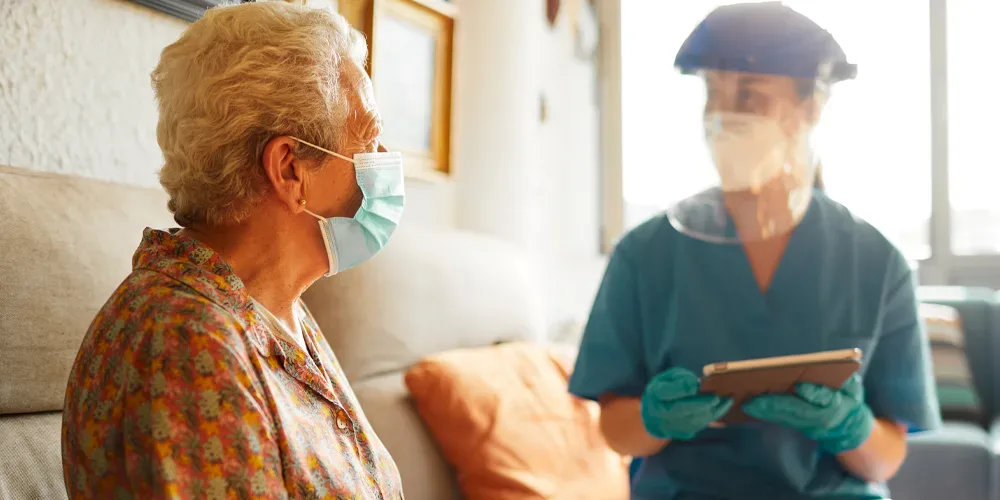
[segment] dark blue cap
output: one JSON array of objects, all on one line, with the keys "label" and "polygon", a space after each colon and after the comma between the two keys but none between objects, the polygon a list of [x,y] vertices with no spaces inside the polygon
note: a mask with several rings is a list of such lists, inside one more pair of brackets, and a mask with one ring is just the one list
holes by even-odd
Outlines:
[{"label": "dark blue cap", "polygon": [[857,66],[848,62],[843,50],[830,33],[805,16],[778,1],[721,6],[713,11],[698,25],[681,46],[675,60],[675,66],[687,75],[702,70],[719,70],[776,75],[807,79],[817,79],[831,84],[856,77]]}]

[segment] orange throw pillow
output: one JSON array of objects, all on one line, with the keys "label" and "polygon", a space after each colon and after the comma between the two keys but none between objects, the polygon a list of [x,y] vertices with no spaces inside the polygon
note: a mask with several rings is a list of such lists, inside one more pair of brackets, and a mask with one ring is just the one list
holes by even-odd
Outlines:
[{"label": "orange throw pillow", "polygon": [[471,500],[565,499],[615,500],[629,498],[629,487],[626,460],[608,447],[599,431],[599,410],[595,403],[576,398],[568,393],[569,369],[564,359],[541,346],[525,343],[511,343],[488,347],[447,351],[423,360],[408,371],[404,379],[418,412],[446,458],[457,471],[459,484],[465,496]]}]

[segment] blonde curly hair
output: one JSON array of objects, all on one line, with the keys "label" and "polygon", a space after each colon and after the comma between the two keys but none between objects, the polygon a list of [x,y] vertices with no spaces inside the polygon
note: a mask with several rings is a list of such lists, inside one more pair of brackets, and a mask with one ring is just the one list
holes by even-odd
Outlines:
[{"label": "blonde curly hair", "polygon": [[[276,136],[289,135],[336,150],[341,149],[345,121],[350,110],[341,77],[343,63],[364,67],[368,48],[361,34],[350,27],[343,17],[330,11],[281,2],[258,2],[212,8],[204,17],[191,25],[176,42],[165,48],[151,77],[159,109],[157,139],[165,160],[158,178],[169,196],[168,208],[182,227],[197,223],[212,225],[235,224],[244,220],[268,189],[260,158],[267,143]],[[320,158],[323,154],[301,145],[295,153],[304,158]]]}]

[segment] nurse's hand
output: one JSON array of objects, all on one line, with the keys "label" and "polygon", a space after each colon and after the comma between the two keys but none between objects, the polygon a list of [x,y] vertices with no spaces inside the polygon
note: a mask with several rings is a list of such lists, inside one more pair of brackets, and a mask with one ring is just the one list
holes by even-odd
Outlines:
[{"label": "nurse's hand", "polygon": [[835,455],[861,446],[872,432],[875,419],[871,411],[864,402],[864,391],[862,381],[858,375],[854,375],[838,390],[819,385],[804,383],[796,386],[796,394],[775,394],[759,396],[744,404],[742,408],[747,415],[762,420],[788,426],[797,429],[818,442],[825,451]]},{"label": "nurse's hand", "polygon": [[644,426],[649,434],[658,439],[685,440],[693,438],[696,434],[715,422],[728,412],[734,402],[729,398],[721,398],[715,395],[699,393],[700,384],[696,375],[690,371],[676,366],[657,375],[646,386],[641,399],[641,415]]}]

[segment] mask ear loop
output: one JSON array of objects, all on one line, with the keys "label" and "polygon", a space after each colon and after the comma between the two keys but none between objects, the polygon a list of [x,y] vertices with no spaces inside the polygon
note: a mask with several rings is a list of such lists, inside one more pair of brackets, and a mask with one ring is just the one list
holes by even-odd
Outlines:
[{"label": "mask ear loop", "polygon": [[322,222],[326,219],[325,218],[320,216],[317,214],[304,207],[307,203],[307,202],[304,198],[299,200],[299,203],[302,208],[304,212],[312,216]]},{"label": "mask ear loop", "polygon": [[[352,159],[347,157],[306,141],[293,136],[288,136],[301,143],[325,153],[345,160],[352,163],[356,162]],[[321,225],[327,219],[309,210],[304,208],[306,201],[304,198],[299,200],[300,205],[303,206],[303,210],[308,214],[312,216],[321,222]]]},{"label": "mask ear loop", "polygon": [[331,236],[331,235],[327,226],[327,219],[305,208],[307,202],[303,197],[299,202],[299,203],[305,213],[312,216],[317,219],[324,241],[324,246],[327,251],[329,271],[325,276],[330,276],[334,274],[338,261],[337,257],[330,246],[327,242]]},{"label": "mask ear loop", "polygon": [[303,140],[293,136],[288,136],[301,143],[323,152],[342,159],[352,163],[354,163],[354,160],[343,155],[334,152],[319,146]]},{"label": "mask ear loop", "polygon": [[[298,201],[303,208],[303,211],[317,219],[322,234],[325,242],[324,244],[328,257],[328,271],[325,276],[329,277],[336,274],[339,260],[331,245],[331,239],[332,234],[328,232],[328,219],[321,216],[305,208],[306,200],[303,198]],[[345,160],[354,164],[354,160],[343,155],[339,154],[293,136],[289,136],[299,142],[325,153]]]}]

